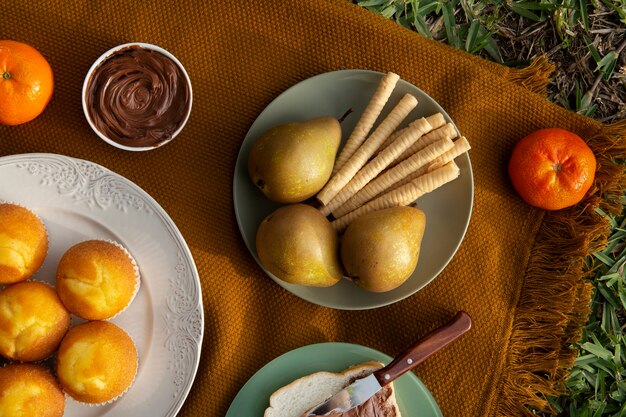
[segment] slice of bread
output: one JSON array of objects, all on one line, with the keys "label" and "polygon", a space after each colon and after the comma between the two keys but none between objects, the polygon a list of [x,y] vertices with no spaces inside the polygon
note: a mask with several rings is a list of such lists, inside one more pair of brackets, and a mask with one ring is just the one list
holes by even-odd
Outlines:
[{"label": "slice of bread", "polygon": [[[384,365],[380,362],[372,361],[353,366],[340,373],[322,372],[315,373],[298,379],[274,392],[269,399],[270,406],[265,410],[264,417],[301,417],[307,413],[313,408],[350,384],[355,380],[367,376]],[[387,417],[401,417],[400,412],[397,406],[393,384],[389,384],[382,389],[373,397],[364,404],[358,407],[363,414],[358,415],[368,416],[381,415]],[[376,408],[380,414],[374,414],[372,408]],[[336,417],[342,414],[331,414]],[[349,415],[345,412],[344,416]]]}]

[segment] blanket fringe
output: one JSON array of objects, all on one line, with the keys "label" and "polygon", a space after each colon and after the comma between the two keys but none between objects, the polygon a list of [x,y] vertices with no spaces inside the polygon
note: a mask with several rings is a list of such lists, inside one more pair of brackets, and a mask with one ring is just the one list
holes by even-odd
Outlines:
[{"label": "blanket fringe", "polygon": [[565,393],[565,385],[577,354],[572,345],[581,339],[582,329],[588,320],[593,287],[588,279],[593,272],[585,259],[591,254],[605,248],[610,231],[608,221],[595,211],[596,207],[613,214],[618,214],[622,211],[621,197],[626,186],[626,176],[622,162],[626,157],[626,120],[612,125],[603,125],[595,136],[588,139],[589,146],[594,150],[598,164],[594,186],[583,203],[568,209],[545,213],[537,234],[536,243],[531,251],[521,296],[517,306],[510,341],[510,355],[502,375],[500,402],[497,406],[497,415],[504,417],[534,416],[532,409],[555,413],[547,398]]},{"label": "blanket fringe", "polygon": [[522,86],[533,92],[545,96],[547,93],[547,87],[550,81],[550,76],[554,71],[556,67],[545,55],[541,55],[533,60],[529,66],[521,69],[512,69],[506,74],[506,79]]}]

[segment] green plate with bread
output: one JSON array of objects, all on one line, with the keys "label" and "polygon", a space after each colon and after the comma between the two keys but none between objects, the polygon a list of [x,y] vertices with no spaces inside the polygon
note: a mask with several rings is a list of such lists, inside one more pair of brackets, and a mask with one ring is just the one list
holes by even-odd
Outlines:
[{"label": "green plate with bread", "polygon": [[[393,358],[376,350],[359,345],[346,343],[320,343],[306,346],[296,349],[276,358],[255,373],[241,389],[232,402],[225,417],[262,417],[269,406],[269,399],[273,393],[297,379],[322,371],[337,373],[342,372],[350,367],[371,361],[378,361],[387,365]],[[398,407],[402,417],[443,417],[435,400],[424,384],[410,371],[394,381],[395,396]]]}]

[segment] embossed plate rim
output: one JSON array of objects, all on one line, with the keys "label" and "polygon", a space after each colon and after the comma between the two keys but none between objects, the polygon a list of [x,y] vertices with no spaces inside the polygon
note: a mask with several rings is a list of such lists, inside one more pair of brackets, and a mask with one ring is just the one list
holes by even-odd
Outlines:
[{"label": "embossed plate rim", "polygon": [[[12,170],[0,176],[0,199],[20,203],[19,199],[5,197],[16,196],[48,202],[53,210],[59,204],[76,215],[91,216],[94,223],[114,217],[118,227],[131,229],[141,227],[130,223],[142,219],[152,230],[139,229],[146,237],[165,236],[172,241],[158,241],[168,250],[174,249],[174,254],[166,261],[173,269],[165,280],[153,279],[149,281],[152,289],[146,292],[146,306],[151,307],[152,317],[144,319],[155,324],[149,339],[153,344],[148,347],[147,368],[152,360],[162,359],[159,354],[166,353],[167,364],[160,367],[171,377],[156,382],[154,390],[164,390],[171,395],[171,400],[165,400],[162,408],[156,411],[150,402],[132,403],[133,407],[150,408],[145,411],[155,416],[172,417],[178,413],[189,393],[198,369],[204,332],[204,314],[202,306],[202,294],[198,271],[188,246],[174,222],[160,205],[147,193],[133,182],[101,165],[85,160],[51,153],[32,153],[0,157],[0,170]],[[98,415],[108,415],[110,409],[99,407],[90,410],[103,410]],[[166,306],[170,311],[154,311],[154,306]],[[15,170],[24,170],[26,175],[13,176]],[[35,191],[28,189],[38,180]],[[130,218],[119,215],[118,211],[129,214]],[[126,397],[122,397],[115,404],[122,404]],[[114,407],[111,412],[116,415],[120,410]],[[156,341],[163,342],[161,346],[153,346]],[[160,299],[154,299],[156,293],[161,293]],[[138,387],[143,393],[146,387]],[[132,232],[126,231],[127,237]]]}]

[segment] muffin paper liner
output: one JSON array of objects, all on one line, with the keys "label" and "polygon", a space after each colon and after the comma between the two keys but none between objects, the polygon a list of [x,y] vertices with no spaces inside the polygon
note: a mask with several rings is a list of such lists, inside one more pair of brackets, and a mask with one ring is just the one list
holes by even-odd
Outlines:
[{"label": "muffin paper liner", "polygon": [[109,320],[115,318],[126,310],[134,300],[139,290],[141,283],[141,279],[139,269],[137,264],[134,258],[124,246],[117,242],[112,240],[104,239],[100,239],[112,244],[123,250],[130,260],[133,266],[135,274],[135,287],[133,293],[128,302],[126,306],[117,313],[111,317],[105,320]]},{"label": "muffin paper liner", "polygon": [[0,368],[4,368],[9,365],[18,364],[38,365],[48,371],[54,379],[58,387],[63,393],[67,399],[67,394],[63,390],[60,382],[56,373],[56,369],[52,367],[46,362],[51,358],[56,356],[56,350],[51,356],[43,360],[38,361],[26,362],[18,361],[14,360],[4,363]]},{"label": "muffin paper liner", "polygon": [[[4,365],[5,366],[9,363],[29,363],[38,364],[43,366],[49,369],[48,362],[56,359],[56,354],[59,346],[48,356],[44,358],[38,360],[32,361],[21,361],[23,360],[9,358],[2,355],[0,355],[0,361],[4,360],[9,362]],[[13,284],[7,284],[10,285],[14,285],[25,282],[35,282],[43,284],[50,288],[54,290],[58,298],[58,294],[55,287],[51,284],[47,282],[37,279],[28,279],[30,280],[20,281]],[[70,316],[70,323],[63,337],[65,336],[72,326],[72,315],[64,306],[62,302],[60,303],[66,310]],[[54,376],[56,374],[53,372]]]},{"label": "muffin paper liner", "polygon": [[[126,389],[121,393],[113,398],[107,401],[99,403],[91,403],[80,401],[74,398],[64,390],[63,391],[67,399],[71,399],[70,400],[79,404],[84,405],[91,407],[98,407],[110,404],[116,401],[126,394],[133,385],[134,385],[138,371],[139,363],[139,355],[137,350],[137,360],[136,367],[133,379]],[[122,331],[124,331],[133,342],[136,349],[136,344],[130,335],[122,328],[118,326]]]},{"label": "muffin paper liner", "polygon": [[[89,241],[100,241],[109,243],[114,245],[123,251],[127,255],[131,262],[135,273],[135,285],[133,293],[130,298],[126,306],[119,311],[114,315],[107,318],[101,319],[101,321],[107,321],[112,319],[118,316],[122,313],[128,308],[135,298],[140,288],[141,281],[139,269],[137,264],[134,258],[124,246],[117,242],[109,239],[87,239],[87,240],[77,243],[78,244]],[[78,318],[79,316],[75,314]]]},{"label": "muffin paper liner", "polygon": [[[0,356],[0,361],[4,362],[0,368],[3,368],[11,364],[18,364],[22,363],[40,365],[49,371],[62,389],[62,383],[61,385],[56,371],[56,367],[58,348],[49,356],[38,361],[23,361],[6,358]],[[118,242],[108,239],[87,239],[90,240],[100,240],[114,245],[124,251],[132,263],[136,278],[134,291],[127,305],[121,310],[114,315],[102,321],[107,321],[116,317],[125,311],[135,298],[141,286],[141,278],[138,265],[134,258],[126,248]],[[99,403],[88,403],[77,400],[63,390],[65,398],[82,405],[86,405],[90,407],[97,407],[113,403],[127,393],[130,388],[134,385],[138,371],[139,365],[139,357],[137,354],[137,359],[135,371],[133,379],[129,385],[122,393],[107,401]],[[48,250],[46,252],[47,259],[50,243],[50,234],[42,218],[28,207],[22,204],[12,201],[0,199],[0,204],[12,204],[23,208],[27,210],[37,217],[41,222],[45,230]],[[29,278],[9,284],[0,284],[0,290],[9,285],[13,285],[22,282],[38,282],[46,285],[56,291],[55,286],[48,282],[43,281],[39,279],[30,278],[37,273],[41,267],[41,265]],[[130,335],[122,328],[117,326],[123,331],[134,341]],[[68,331],[72,327],[71,322]]]},{"label": "muffin paper liner", "polygon": [[46,249],[46,253],[44,257],[44,260],[38,268],[28,277],[20,281],[15,282],[10,284],[0,284],[0,288],[3,288],[5,286],[14,284],[19,282],[23,282],[31,278],[38,273],[41,268],[45,262],[45,259],[47,259],[50,246],[50,234],[42,218],[38,215],[30,208],[22,204],[12,201],[0,199],[0,204],[9,204],[21,207],[27,210],[35,216],[40,221],[43,226],[45,231],[45,235],[47,243]]}]

